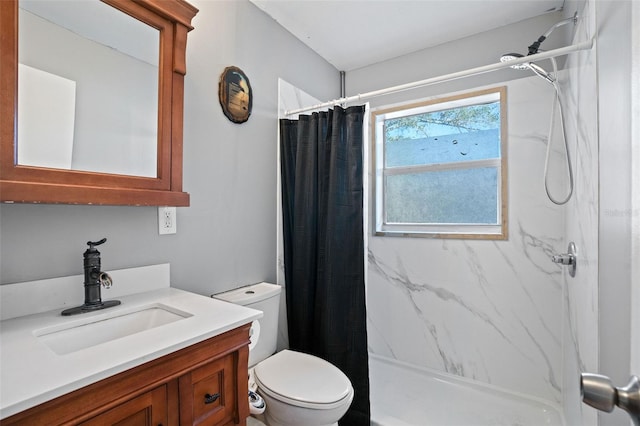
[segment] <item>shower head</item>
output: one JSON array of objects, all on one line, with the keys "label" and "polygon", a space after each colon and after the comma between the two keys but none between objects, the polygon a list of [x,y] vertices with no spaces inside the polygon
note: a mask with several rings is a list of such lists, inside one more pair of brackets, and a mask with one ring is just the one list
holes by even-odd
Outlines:
[{"label": "shower head", "polygon": [[[551,27],[530,46],[528,48],[528,55],[535,55],[539,50],[541,43],[545,41],[548,36],[557,28],[570,23],[576,24],[579,18],[576,11],[572,17],[559,21]],[[529,69],[542,78],[553,84],[556,82],[555,78],[548,73],[541,67],[531,62],[527,62],[525,63],[521,63],[511,66],[511,68],[520,70]],[[508,53],[503,55],[499,60],[503,63],[522,58],[525,56],[517,53]]]},{"label": "shower head", "polygon": [[[519,59],[524,57],[524,55],[517,53],[506,53],[508,54],[503,54],[500,59],[501,62],[505,63],[510,61]],[[527,63],[523,63],[519,64],[513,65],[511,67],[512,69],[523,70],[528,69],[529,67]]]},{"label": "shower head", "polygon": [[[553,84],[555,82],[555,78],[548,73],[541,67],[534,63],[530,62],[515,64],[510,67],[514,69],[521,70],[529,69],[539,76],[543,78],[549,82]],[[524,57],[524,55],[516,53],[508,53],[501,56],[500,61],[504,63],[514,60],[519,59]]]}]

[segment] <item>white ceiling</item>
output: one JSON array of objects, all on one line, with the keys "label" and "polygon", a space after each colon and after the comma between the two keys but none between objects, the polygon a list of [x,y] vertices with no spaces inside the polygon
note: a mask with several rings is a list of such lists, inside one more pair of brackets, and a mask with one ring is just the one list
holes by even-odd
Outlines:
[{"label": "white ceiling", "polygon": [[564,0],[249,0],[281,25],[338,69],[348,71],[454,40],[513,23],[562,8]]}]

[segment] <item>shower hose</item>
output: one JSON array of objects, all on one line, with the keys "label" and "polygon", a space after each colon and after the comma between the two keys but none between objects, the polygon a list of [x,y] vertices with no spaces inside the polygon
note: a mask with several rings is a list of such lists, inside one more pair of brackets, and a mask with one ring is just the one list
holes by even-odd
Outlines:
[{"label": "shower hose", "polygon": [[[546,154],[544,169],[544,185],[546,193],[550,201],[557,205],[564,205],[571,199],[574,189],[574,179],[570,153],[567,140],[559,85],[557,81],[557,64],[554,58],[550,58],[553,66],[553,72],[554,78],[552,84],[555,90],[555,95],[552,101],[550,124],[547,143]],[[558,107],[560,120],[561,132],[567,163],[567,169],[569,177],[569,191],[565,198],[561,200],[556,199],[550,192],[548,182],[548,171],[552,140],[556,111],[556,103]]]}]

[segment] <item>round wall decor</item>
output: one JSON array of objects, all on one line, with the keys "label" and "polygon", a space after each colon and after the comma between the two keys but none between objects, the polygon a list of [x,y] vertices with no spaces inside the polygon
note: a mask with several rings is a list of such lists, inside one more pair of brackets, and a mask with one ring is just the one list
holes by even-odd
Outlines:
[{"label": "round wall decor", "polygon": [[248,120],[251,113],[252,105],[252,89],[248,78],[244,72],[239,68],[234,66],[228,66],[223,72],[220,77],[219,84],[219,102],[226,117],[234,123],[242,123]]}]

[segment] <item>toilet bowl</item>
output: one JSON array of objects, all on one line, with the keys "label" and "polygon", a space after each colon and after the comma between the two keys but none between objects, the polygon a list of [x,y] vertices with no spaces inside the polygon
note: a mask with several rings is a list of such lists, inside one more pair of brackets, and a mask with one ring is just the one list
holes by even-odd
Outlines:
[{"label": "toilet bowl", "polygon": [[260,283],[212,296],[218,299],[263,311],[264,316],[252,325],[251,340],[249,356],[249,367],[252,372],[249,388],[256,387],[257,393],[265,400],[265,412],[259,417],[269,426],[326,426],[337,425],[338,420],[346,413],[353,399],[354,390],[347,376],[334,365],[316,356],[286,349],[276,353],[277,325],[279,310],[280,286],[267,283]]},{"label": "toilet bowl", "polygon": [[353,388],[348,378],[339,369],[328,362],[317,357],[302,353],[289,350],[284,350],[255,365],[254,376],[259,391],[266,403],[265,417],[269,426],[286,426],[291,425],[322,426],[335,424],[346,412],[353,399]]}]

